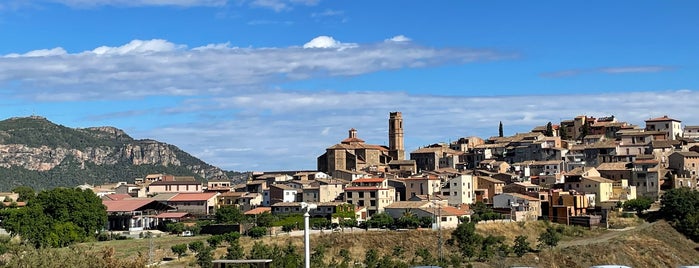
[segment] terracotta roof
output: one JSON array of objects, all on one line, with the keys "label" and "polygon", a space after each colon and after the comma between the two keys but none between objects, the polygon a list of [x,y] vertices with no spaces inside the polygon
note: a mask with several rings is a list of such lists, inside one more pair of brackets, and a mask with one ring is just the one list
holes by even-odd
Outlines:
[{"label": "terracotta roof", "polygon": [[110,195],[106,195],[102,198],[106,199],[111,200],[122,200],[127,198],[131,198],[133,197],[128,194],[108,194]]},{"label": "terracotta roof", "polygon": [[129,212],[136,211],[154,202],[159,204],[159,202],[153,199],[149,198],[133,198],[135,199],[111,200],[102,200],[102,202],[107,208],[107,212]]},{"label": "terracotta roof", "polygon": [[354,183],[380,183],[387,179],[384,178],[360,178],[353,181],[351,182]]},{"label": "terracotta roof", "polygon": [[540,201],[539,199],[534,197],[522,194],[516,193],[503,193],[500,195],[509,195],[517,198],[524,199],[531,201]]},{"label": "terracotta roof", "polygon": [[680,122],[682,121],[670,118],[666,115],[665,116],[656,118],[652,118],[644,121],[647,122],[656,122],[669,121],[673,121]]},{"label": "terracotta roof", "polygon": [[[270,206],[273,207],[294,207],[298,206],[299,207],[301,206],[301,202],[279,202],[272,205]],[[347,204],[343,202],[306,202],[310,204],[315,204],[320,207],[321,206],[327,207],[328,206],[336,206],[342,204]]]},{"label": "terracotta roof", "polygon": [[391,204],[385,207],[386,208],[396,208],[400,209],[405,208],[420,208],[430,204],[430,201],[396,201]]},{"label": "terracotta roof", "polygon": [[345,191],[364,191],[381,190],[387,190],[390,188],[382,188],[367,186],[350,186],[352,187],[347,187],[346,186]]},{"label": "terracotta roof", "polygon": [[626,166],[630,163],[628,162],[611,162],[609,163],[603,163],[599,165],[596,169],[599,170],[607,171],[616,170],[629,170]]},{"label": "terracotta roof", "polygon": [[166,201],[170,200],[170,199],[180,193],[160,193],[152,197],[154,200],[161,201]]},{"label": "terracotta roof", "polygon": [[241,197],[247,192],[225,192],[218,196],[221,197]]},{"label": "terracotta roof", "polygon": [[482,179],[493,183],[500,183],[504,184],[504,182],[500,180],[490,177],[484,176],[478,176],[478,179]]},{"label": "terracotta roof", "polygon": [[182,218],[189,215],[189,213],[187,212],[163,212],[165,213],[161,213],[155,216],[155,218],[170,219],[177,219]]},{"label": "terracotta roof", "polygon": [[268,187],[271,187],[278,188],[284,190],[298,190],[290,186],[283,184],[273,184]]},{"label": "terracotta roof", "polygon": [[218,193],[214,192],[211,192],[207,193],[180,193],[175,196],[169,200],[167,201],[205,201],[210,199],[216,196]]},{"label": "terracotta roof", "polygon": [[201,185],[201,183],[196,181],[157,181],[150,184],[151,185]]},{"label": "terracotta roof", "polygon": [[589,176],[591,177],[585,176],[584,175],[583,179],[588,179],[596,182],[603,183],[612,183],[615,181],[601,177],[595,177]]},{"label": "terracotta roof", "polygon": [[261,214],[265,212],[271,212],[271,207],[259,207],[252,209],[243,213],[246,215],[256,215]]},{"label": "terracotta roof", "polygon": [[460,210],[454,207],[449,206],[445,206],[443,207],[439,207],[438,209],[434,208],[418,208],[421,210],[428,213],[433,215],[448,216],[459,216],[457,217],[468,215],[469,213],[463,210]]}]

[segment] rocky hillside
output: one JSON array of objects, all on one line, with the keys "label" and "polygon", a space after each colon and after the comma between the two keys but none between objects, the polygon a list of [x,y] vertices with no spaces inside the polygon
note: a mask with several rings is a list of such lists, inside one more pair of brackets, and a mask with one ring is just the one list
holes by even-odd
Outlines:
[{"label": "rocky hillside", "polygon": [[132,181],[137,177],[142,177],[149,173],[167,173],[182,176],[194,176],[201,180],[212,178],[227,178],[227,173],[200,160],[172,145],[152,140],[135,140],[123,131],[113,127],[100,127],[76,129],[55,124],[42,117],[32,116],[33,117],[13,118],[0,121],[0,191],[6,191],[19,185],[27,185],[37,189],[42,189],[59,186],[74,186],[85,183],[94,184],[119,181]]}]

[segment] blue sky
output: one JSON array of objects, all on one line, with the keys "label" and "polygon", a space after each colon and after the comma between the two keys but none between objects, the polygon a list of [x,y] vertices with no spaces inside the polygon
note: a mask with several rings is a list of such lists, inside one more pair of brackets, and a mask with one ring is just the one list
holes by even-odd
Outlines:
[{"label": "blue sky", "polygon": [[507,135],[579,115],[602,116],[615,115],[621,120],[640,125],[648,118],[669,115],[689,125],[699,125],[699,21],[697,1],[349,1],[300,0],[4,0],[0,4],[0,118],[37,114],[69,127],[114,126],[123,129],[136,138],[150,138],[174,144],[205,161],[228,170],[315,169],[315,158],[347,135],[348,128],[357,128],[360,137],[373,144],[387,144],[387,120],[389,111],[403,111],[406,131],[405,142],[408,151],[436,142],[445,142],[467,136],[489,137],[497,134],[498,121],[503,121]]}]

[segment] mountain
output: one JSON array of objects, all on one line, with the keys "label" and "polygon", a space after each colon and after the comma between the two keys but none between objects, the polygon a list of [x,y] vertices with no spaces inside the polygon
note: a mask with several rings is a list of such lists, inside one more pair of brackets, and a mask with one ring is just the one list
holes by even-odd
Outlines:
[{"label": "mountain", "polygon": [[32,117],[11,118],[0,122],[0,191],[7,191],[19,185],[31,186],[36,190],[62,186],[70,187],[86,183],[97,184],[120,181],[128,181],[133,182],[135,178],[154,173],[165,173],[180,176],[193,176],[199,180],[205,180],[213,178],[227,178],[231,175],[240,174],[235,172],[227,172],[200,160],[172,145],[148,139],[138,140],[132,138],[122,130],[112,127],[71,128],[55,124],[43,117],[31,116]]}]

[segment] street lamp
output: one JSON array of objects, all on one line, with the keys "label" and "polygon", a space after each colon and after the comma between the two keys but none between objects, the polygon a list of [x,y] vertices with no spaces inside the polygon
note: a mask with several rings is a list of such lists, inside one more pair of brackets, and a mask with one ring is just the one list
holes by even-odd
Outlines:
[{"label": "street lamp", "polygon": [[310,235],[309,220],[310,216],[309,211],[313,209],[317,209],[317,205],[315,204],[311,204],[304,202],[301,203],[301,208],[304,213],[303,215],[304,217],[304,239],[305,253],[304,251],[305,259],[305,268],[310,268]]}]

